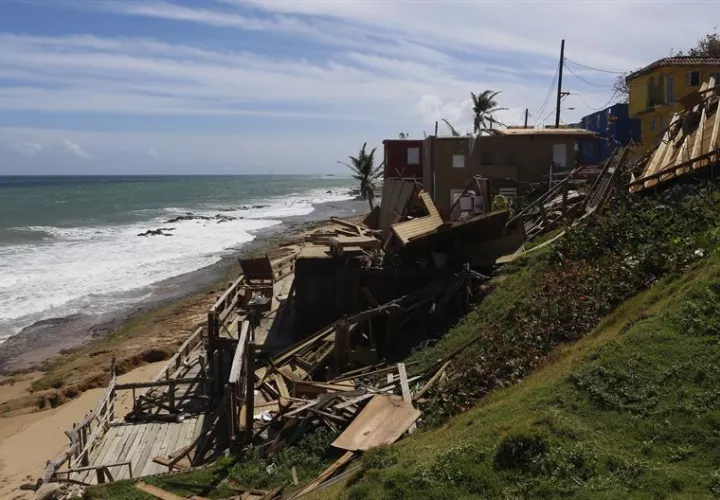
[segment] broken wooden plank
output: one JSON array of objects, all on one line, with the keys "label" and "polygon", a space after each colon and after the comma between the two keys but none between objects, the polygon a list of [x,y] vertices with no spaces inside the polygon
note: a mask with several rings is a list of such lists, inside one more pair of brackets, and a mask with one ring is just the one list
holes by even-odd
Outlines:
[{"label": "broken wooden plank", "polygon": [[406,370],[404,363],[398,363],[398,368],[401,388],[403,400],[407,402],[411,401],[411,398],[409,386]]},{"label": "broken wooden plank", "polygon": [[414,395],[413,400],[416,401],[420,399],[439,379],[445,371],[450,364],[452,360],[448,359],[425,385]]},{"label": "broken wooden plank", "polygon": [[290,498],[296,498],[304,495],[315,489],[332,476],[340,469],[348,463],[355,457],[355,452],[348,451],[327,468],[314,480],[298,493]]},{"label": "broken wooden plank", "polygon": [[139,480],[134,486],[138,489],[155,497],[161,500],[186,500],[180,496],[166,491],[160,488],[146,483]]},{"label": "broken wooden plank", "polygon": [[370,402],[358,415],[338,438],[332,443],[334,447],[351,451],[365,451],[380,445],[394,443],[420,417],[421,412],[413,407],[412,403],[396,396],[386,395],[375,395]]}]

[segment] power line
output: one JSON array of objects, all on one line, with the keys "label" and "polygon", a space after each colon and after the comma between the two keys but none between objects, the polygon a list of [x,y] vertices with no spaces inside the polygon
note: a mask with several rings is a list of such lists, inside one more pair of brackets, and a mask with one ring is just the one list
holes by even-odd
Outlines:
[{"label": "power line", "polygon": [[595,111],[600,111],[604,109],[614,100],[618,93],[617,89],[610,98],[604,105],[599,108],[596,108],[589,105],[584,99],[581,94],[577,93],[570,94],[573,95],[578,96],[585,105],[588,108]]},{"label": "power line", "polygon": [[627,72],[621,72],[613,71],[602,69],[591,67],[566,58],[565,59],[566,61],[574,64],[581,67],[592,70],[606,73],[622,75],[626,73]]},{"label": "power line", "polygon": [[589,85],[597,87],[601,87],[609,89],[612,89],[612,85],[603,84],[599,84],[593,83],[587,80],[576,73],[569,67],[566,66],[566,68],[569,72],[582,81]]},{"label": "power line", "polygon": [[[539,110],[534,113],[533,112],[533,116],[540,116],[540,114],[544,112],[549,101],[559,73],[559,69],[560,67],[558,63],[555,74],[552,80],[546,96]],[[539,124],[536,120],[535,125]]]}]

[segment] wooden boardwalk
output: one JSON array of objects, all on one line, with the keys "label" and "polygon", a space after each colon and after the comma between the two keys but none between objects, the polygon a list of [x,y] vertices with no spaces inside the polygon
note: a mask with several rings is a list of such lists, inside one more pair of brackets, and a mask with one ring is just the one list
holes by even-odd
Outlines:
[{"label": "wooden boardwalk", "polygon": [[[111,426],[99,446],[90,453],[90,466],[94,468],[104,465],[130,462],[133,478],[167,472],[169,468],[153,461],[155,457],[166,456],[175,451],[191,444],[202,431],[204,419],[203,415],[188,417],[181,422],[124,423]],[[72,479],[88,484],[97,484],[97,475],[95,469],[73,474]],[[130,479],[130,469],[126,466],[117,466],[109,469],[113,480]]]}]

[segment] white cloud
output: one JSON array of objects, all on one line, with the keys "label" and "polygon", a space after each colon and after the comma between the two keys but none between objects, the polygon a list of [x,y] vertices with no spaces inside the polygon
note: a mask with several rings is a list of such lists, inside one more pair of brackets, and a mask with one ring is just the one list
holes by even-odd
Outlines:
[{"label": "white cloud", "polygon": [[[121,125],[106,127],[127,130],[130,117],[156,119],[155,131],[143,137],[120,132],[91,135],[68,134],[66,130],[25,129],[9,143],[0,142],[5,155],[36,161],[61,148],[69,159],[131,161],[183,165],[209,157],[211,162],[232,164],[239,157],[251,168],[266,164],[297,165],[295,149],[266,145],[267,129],[278,130],[274,141],[288,141],[309,156],[302,161],[311,167],[348,155],[347,149],[368,139],[373,145],[402,131],[417,137],[432,130],[435,121],[445,118],[461,131],[472,129],[469,91],[500,90],[499,106],[510,108],[495,117],[508,124],[522,123],[525,107],[531,110],[530,122],[553,120],[554,89],[550,89],[548,106],[538,113],[556,69],[560,38],[567,38],[566,57],[594,67],[625,72],[667,54],[671,48],[687,48],[712,28],[713,20],[720,17],[720,4],[702,2],[703,18],[685,3],[562,1],[434,1],[214,0],[195,7],[178,0],[156,1],[113,0],[109,1],[63,0],[67,6],[111,16],[119,27],[130,16],[194,26],[192,38],[156,39],[164,30],[149,30],[141,36],[104,37],[77,33],[74,26],[57,26],[69,34],[52,36],[0,33],[0,77],[6,82],[0,89],[0,112],[38,111],[79,116],[67,124],[77,129],[93,129],[98,113],[122,115]],[[563,87],[574,94],[566,98],[562,121],[572,122],[607,103],[611,95],[605,88],[588,86],[567,72]],[[614,75],[571,66],[574,71],[590,81],[604,85],[612,83]],[[242,129],[242,134],[225,134],[203,129],[209,119]],[[163,134],[162,126],[183,129],[183,134]],[[254,122],[265,122],[265,129],[254,133]],[[304,50],[308,43],[321,48],[318,53]],[[243,43],[247,39],[261,38],[262,43]]]},{"label": "white cloud", "polygon": [[60,143],[63,148],[68,152],[78,157],[85,159],[90,159],[94,157],[86,151],[79,145],[73,142],[66,139]]}]

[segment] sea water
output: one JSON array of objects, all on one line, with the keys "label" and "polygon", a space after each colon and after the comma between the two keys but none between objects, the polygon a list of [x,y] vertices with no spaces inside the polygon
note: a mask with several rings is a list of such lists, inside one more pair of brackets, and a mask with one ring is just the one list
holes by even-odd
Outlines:
[{"label": "sea water", "polygon": [[[317,204],[352,199],[353,179],[330,176],[193,176],[83,177],[0,177],[0,342],[39,321],[79,314],[103,314],[142,300],[150,294],[154,283],[210,265],[254,238],[258,230],[280,224],[285,218],[310,214]],[[171,236],[137,236],[144,231],[172,227]],[[188,213],[212,218],[208,220],[171,220]]]}]

